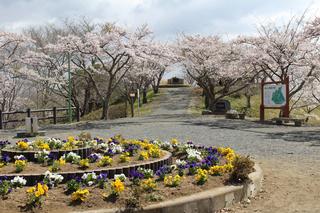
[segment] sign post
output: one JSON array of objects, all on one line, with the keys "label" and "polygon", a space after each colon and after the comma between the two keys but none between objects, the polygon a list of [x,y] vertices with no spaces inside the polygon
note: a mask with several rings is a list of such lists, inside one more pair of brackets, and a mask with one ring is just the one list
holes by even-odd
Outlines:
[{"label": "sign post", "polygon": [[266,82],[262,79],[261,86],[261,95],[260,116],[260,121],[264,121],[265,119],[265,109],[282,109],[283,115],[282,113],[282,117],[289,117],[289,79],[287,76],[284,81],[272,82]]}]

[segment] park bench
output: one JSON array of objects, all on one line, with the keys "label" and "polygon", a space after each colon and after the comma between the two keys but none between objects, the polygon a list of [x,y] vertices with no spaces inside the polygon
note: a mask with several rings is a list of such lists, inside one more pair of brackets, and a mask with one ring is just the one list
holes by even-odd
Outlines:
[{"label": "park bench", "polygon": [[303,122],[304,124],[304,119],[300,118],[290,118],[284,117],[280,117],[278,118],[273,118],[272,120],[276,122],[277,125],[282,125],[284,123],[294,122],[294,125],[297,126],[302,126]]}]

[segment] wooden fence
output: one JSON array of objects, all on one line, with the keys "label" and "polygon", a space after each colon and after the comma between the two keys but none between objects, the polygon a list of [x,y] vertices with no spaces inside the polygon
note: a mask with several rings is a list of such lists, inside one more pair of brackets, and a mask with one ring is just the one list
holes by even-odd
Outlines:
[{"label": "wooden fence", "polygon": [[[15,123],[24,122],[26,117],[32,117],[32,114],[37,114],[41,113],[43,114],[42,118],[37,116],[39,121],[46,120],[51,120],[53,124],[57,124],[58,119],[67,119],[68,117],[68,108],[60,108],[54,107],[51,109],[40,109],[32,110],[28,108],[28,109],[24,110],[7,112],[2,112],[0,109],[0,129],[4,129],[5,125],[6,124],[11,123]],[[72,106],[73,116],[74,114],[73,119],[76,119],[79,123],[80,119],[80,112],[78,108]],[[10,115],[22,115],[24,118],[20,118],[10,119]],[[67,112],[62,116],[59,116],[58,113],[63,111]],[[46,115],[49,114],[48,116]]]}]

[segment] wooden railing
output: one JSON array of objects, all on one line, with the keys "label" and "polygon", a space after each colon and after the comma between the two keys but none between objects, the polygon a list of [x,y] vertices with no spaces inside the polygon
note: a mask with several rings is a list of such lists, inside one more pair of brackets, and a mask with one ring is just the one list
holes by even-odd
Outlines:
[{"label": "wooden railing", "polygon": [[[67,114],[68,110],[68,108],[60,108],[54,107],[51,109],[40,109],[32,110],[28,108],[29,109],[24,110],[7,112],[2,112],[0,109],[0,129],[4,129],[5,125],[5,124],[12,123],[16,123],[23,122],[25,121],[25,117],[32,117],[32,114],[44,113],[42,114],[46,116],[42,116],[42,117],[37,116],[39,121],[44,120],[52,120],[52,124],[57,124],[58,119],[64,119],[68,118]],[[74,114],[73,119],[76,119],[79,123],[80,119],[80,112],[78,108],[72,106],[73,116]],[[10,115],[20,115],[18,114],[22,115],[25,114],[24,118],[18,119],[10,119]],[[63,111],[67,112],[62,116],[58,116],[58,112],[62,112]],[[47,116],[45,115],[48,113],[51,115]]]}]

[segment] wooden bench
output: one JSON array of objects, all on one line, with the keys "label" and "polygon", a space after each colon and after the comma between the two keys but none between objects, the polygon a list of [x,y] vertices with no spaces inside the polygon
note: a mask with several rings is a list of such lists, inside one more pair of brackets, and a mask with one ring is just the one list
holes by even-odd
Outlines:
[{"label": "wooden bench", "polygon": [[294,122],[294,125],[299,127],[302,126],[303,122],[304,124],[304,119],[298,118],[293,118],[282,117],[278,118],[273,118],[272,120],[276,122],[277,125],[282,125],[284,121],[284,123]]}]

